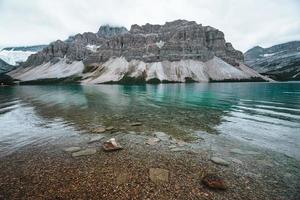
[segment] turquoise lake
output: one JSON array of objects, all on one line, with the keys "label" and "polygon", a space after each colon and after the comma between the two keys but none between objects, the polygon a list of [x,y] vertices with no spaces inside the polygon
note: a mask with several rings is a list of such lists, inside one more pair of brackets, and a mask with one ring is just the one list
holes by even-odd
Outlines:
[{"label": "turquoise lake", "polygon": [[[81,134],[88,133],[92,128],[100,125],[107,126],[112,126],[125,131],[142,132],[146,134],[155,131],[164,132],[174,137],[189,141],[197,140],[194,133],[217,134],[230,137],[250,144],[269,149],[300,159],[300,83],[294,82],[284,83],[206,83],[184,84],[134,85],[96,85],[92,86],[70,85],[25,86],[5,87],[0,87],[0,155],[6,155],[27,145],[42,145],[50,141],[76,132]],[[143,126],[137,127],[129,126],[134,122],[141,122]]]}]

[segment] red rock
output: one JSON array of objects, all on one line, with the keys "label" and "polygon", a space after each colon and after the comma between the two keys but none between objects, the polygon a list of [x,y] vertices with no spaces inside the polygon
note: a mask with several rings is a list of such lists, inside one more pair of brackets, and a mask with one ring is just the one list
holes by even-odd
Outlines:
[{"label": "red rock", "polygon": [[217,175],[213,174],[209,174],[207,175],[202,179],[202,183],[208,187],[212,189],[226,190],[227,188],[226,184],[223,178]]},{"label": "red rock", "polygon": [[116,142],[115,138],[112,138],[108,140],[109,141],[104,142],[103,147],[104,150],[107,151],[113,151],[122,149],[122,146],[118,143]]}]

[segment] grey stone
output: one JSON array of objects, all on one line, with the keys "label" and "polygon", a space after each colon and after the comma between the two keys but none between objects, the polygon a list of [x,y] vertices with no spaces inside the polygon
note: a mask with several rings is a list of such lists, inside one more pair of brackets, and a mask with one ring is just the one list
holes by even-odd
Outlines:
[{"label": "grey stone", "polygon": [[158,138],[163,141],[168,141],[172,138],[170,136],[162,132],[155,132],[154,135]]},{"label": "grey stone", "polygon": [[211,161],[217,164],[225,166],[229,166],[229,162],[228,162],[221,158],[217,157],[211,157]]},{"label": "grey stone", "polygon": [[98,142],[99,141],[105,137],[102,135],[99,135],[95,136],[91,137],[91,138],[88,143]]},{"label": "grey stone", "polygon": [[244,155],[259,155],[260,153],[252,151],[248,151],[239,149],[231,149],[230,152],[232,153]]},{"label": "grey stone", "polygon": [[175,152],[184,151],[187,149],[183,148],[175,147],[177,148],[173,148],[169,151]]},{"label": "grey stone", "polygon": [[231,161],[238,164],[242,165],[244,163],[240,160],[235,158],[231,158]]},{"label": "grey stone", "polygon": [[145,143],[149,145],[155,145],[161,140],[158,138],[149,138]]},{"label": "grey stone", "polygon": [[69,152],[75,152],[81,150],[81,147],[67,147],[69,148],[65,148],[64,151]]},{"label": "grey stone", "polygon": [[141,126],[143,124],[140,122],[134,122],[136,123],[132,123],[129,125],[134,126]]},{"label": "grey stone", "polygon": [[98,133],[102,133],[106,131],[107,130],[103,127],[96,127],[98,128],[94,128],[93,131],[93,132]]},{"label": "grey stone", "polygon": [[108,126],[110,127],[106,127],[105,130],[107,131],[111,131],[115,128],[112,126]]}]

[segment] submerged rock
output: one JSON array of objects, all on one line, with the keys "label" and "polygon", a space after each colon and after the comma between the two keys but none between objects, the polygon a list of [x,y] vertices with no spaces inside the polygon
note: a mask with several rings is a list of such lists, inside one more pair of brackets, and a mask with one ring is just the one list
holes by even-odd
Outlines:
[{"label": "submerged rock", "polygon": [[134,126],[141,126],[143,124],[140,122],[134,122],[136,123],[132,123],[129,125]]},{"label": "submerged rock", "polygon": [[211,161],[217,164],[225,166],[229,166],[229,162],[226,161],[218,157],[213,157],[212,156]]},{"label": "submerged rock", "polygon": [[73,157],[86,156],[95,154],[97,152],[96,148],[88,148],[83,150],[82,150],[72,153],[72,155]]},{"label": "submerged rock", "polygon": [[235,148],[236,149],[231,149],[230,152],[232,153],[244,155],[259,155],[260,153],[253,151],[248,151]]},{"label": "submerged rock", "polygon": [[122,148],[122,146],[116,142],[115,138],[112,138],[107,141],[105,143],[104,141],[103,148],[105,151],[110,151],[121,150]]},{"label": "submerged rock", "polygon": [[235,158],[231,158],[231,161],[238,164],[242,165],[244,163],[240,160]]},{"label": "submerged rock", "polygon": [[187,145],[187,143],[181,140],[176,140],[176,144],[181,147]]},{"label": "submerged rock", "polygon": [[103,133],[107,130],[106,129],[102,127],[98,127],[94,129],[93,128],[93,132],[98,133]]},{"label": "submerged rock", "polygon": [[105,137],[102,135],[98,135],[93,137],[92,137],[88,143],[98,142],[99,141]]},{"label": "submerged rock", "polygon": [[107,131],[111,131],[115,128],[112,126],[108,126],[110,127],[106,127],[105,130]]},{"label": "submerged rock", "polygon": [[64,151],[69,152],[76,152],[82,149],[80,148],[82,147],[67,147],[69,148],[65,148]]},{"label": "submerged rock", "polygon": [[158,168],[150,168],[149,171],[149,176],[151,180],[152,181],[157,184],[165,182],[168,182],[169,180],[169,170]]},{"label": "submerged rock", "polygon": [[209,174],[207,175],[202,179],[202,183],[208,187],[212,189],[216,189],[225,190],[227,189],[227,186],[223,178],[217,175],[213,174]]},{"label": "submerged rock", "polygon": [[162,132],[155,132],[154,135],[162,141],[168,141],[172,138],[170,136]]},{"label": "submerged rock", "polygon": [[186,149],[178,147],[174,147],[176,148],[171,148],[170,152],[171,151],[176,152],[182,151],[185,151]]},{"label": "submerged rock", "polygon": [[145,143],[149,145],[155,145],[161,140],[158,138],[149,138]]}]

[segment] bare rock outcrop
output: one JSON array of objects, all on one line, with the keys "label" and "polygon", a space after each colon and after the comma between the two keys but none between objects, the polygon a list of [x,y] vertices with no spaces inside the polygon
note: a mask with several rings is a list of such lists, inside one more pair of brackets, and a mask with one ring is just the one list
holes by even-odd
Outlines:
[{"label": "bare rock outcrop", "polygon": [[[231,43],[226,42],[222,31],[209,26],[204,26],[193,21],[179,20],[170,22],[167,22],[163,25],[157,25],[147,24],[140,26],[136,24],[132,25],[129,31],[124,27],[101,26],[97,33],[91,33],[89,32],[72,36],[64,41],[59,40],[51,43],[41,51],[36,54],[31,55],[25,63],[23,63],[23,68],[31,67],[33,71],[37,67],[50,63],[48,67],[60,62],[72,66],[72,62],[82,62],[85,68],[82,72],[82,82],[89,83],[118,82],[122,80],[137,79],[146,82],[152,79],[169,82],[203,81],[242,80],[247,80],[256,79],[263,80],[264,78],[252,70],[243,71],[248,67],[242,65],[244,58],[242,52],[234,49]],[[19,70],[15,77],[22,77],[22,71]],[[26,69],[26,80],[30,79],[30,74]],[[212,62],[214,67],[208,68]],[[211,74],[212,73],[220,74],[220,76]],[[195,66],[203,66],[196,69]],[[196,65],[189,66],[192,63]]]}]

